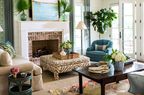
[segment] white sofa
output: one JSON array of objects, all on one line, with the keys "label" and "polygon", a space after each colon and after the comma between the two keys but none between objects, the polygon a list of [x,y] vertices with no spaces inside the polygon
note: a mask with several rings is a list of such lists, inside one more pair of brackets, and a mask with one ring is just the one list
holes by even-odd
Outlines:
[{"label": "white sofa", "polygon": [[17,57],[13,59],[12,58],[13,64],[12,66],[6,66],[4,67],[0,66],[0,95],[8,95],[8,74],[10,73],[10,69],[13,67],[18,67],[20,68],[20,72],[31,72],[33,77],[32,78],[32,87],[33,91],[35,91],[43,89],[43,85],[42,74],[42,69],[38,66],[34,64],[34,63],[20,57]]}]

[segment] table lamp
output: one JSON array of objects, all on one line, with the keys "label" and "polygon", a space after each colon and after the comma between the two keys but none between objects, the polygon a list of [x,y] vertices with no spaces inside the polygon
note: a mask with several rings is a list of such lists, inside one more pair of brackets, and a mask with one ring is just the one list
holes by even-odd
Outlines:
[{"label": "table lamp", "polygon": [[80,29],[81,31],[81,54],[83,54],[83,30],[87,29],[87,28],[84,22],[82,21],[80,21],[77,26],[76,29]]}]

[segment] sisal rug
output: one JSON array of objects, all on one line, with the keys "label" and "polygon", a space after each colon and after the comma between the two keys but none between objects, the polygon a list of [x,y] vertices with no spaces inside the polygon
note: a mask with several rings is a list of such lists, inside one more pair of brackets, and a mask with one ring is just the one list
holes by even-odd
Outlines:
[{"label": "sisal rug", "polygon": [[[116,84],[118,83],[113,83],[106,85],[106,95],[133,95],[129,93],[128,92],[129,84],[128,80],[123,80],[125,81],[120,81],[120,83]],[[100,86],[99,84],[90,80],[86,81],[83,83],[84,94],[82,95],[101,95],[100,90],[101,92]],[[79,90],[78,84],[75,84],[73,85],[69,88],[59,89],[61,88],[57,89],[52,89],[48,91],[49,94],[47,95],[80,95],[78,94]]]}]

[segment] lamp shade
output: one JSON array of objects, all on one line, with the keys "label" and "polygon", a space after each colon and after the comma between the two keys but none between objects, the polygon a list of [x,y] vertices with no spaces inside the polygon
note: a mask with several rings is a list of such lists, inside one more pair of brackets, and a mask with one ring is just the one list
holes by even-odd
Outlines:
[{"label": "lamp shade", "polygon": [[1,26],[0,27],[0,32],[4,31],[3,30]]},{"label": "lamp shade", "polygon": [[76,29],[81,29],[82,30],[87,29],[87,28],[84,22],[82,21],[80,21],[77,26]]}]

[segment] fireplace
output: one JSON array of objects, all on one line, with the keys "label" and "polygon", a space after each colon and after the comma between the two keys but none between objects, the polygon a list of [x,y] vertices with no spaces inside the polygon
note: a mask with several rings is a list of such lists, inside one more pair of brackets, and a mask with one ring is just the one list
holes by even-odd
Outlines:
[{"label": "fireplace", "polygon": [[62,31],[56,31],[52,32],[48,31],[50,32],[29,32],[28,35],[28,39],[29,53],[29,57],[30,61],[33,61],[34,63],[39,65],[40,61],[40,56],[45,55],[52,54],[52,53],[60,50],[60,45],[62,42]]},{"label": "fireplace", "polygon": [[40,40],[32,41],[32,54],[33,58],[43,56],[41,55],[45,55],[52,54],[53,52],[57,52],[59,50],[58,41],[59,43],[58,39],[54,39],[56,40]]}]

